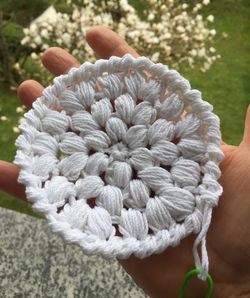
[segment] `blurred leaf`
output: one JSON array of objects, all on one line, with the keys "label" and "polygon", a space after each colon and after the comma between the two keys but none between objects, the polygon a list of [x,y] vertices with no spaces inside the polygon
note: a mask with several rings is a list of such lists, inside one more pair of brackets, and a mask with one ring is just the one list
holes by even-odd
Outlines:
[{"label": "blurred leaf", "polygon": [[23,29],[23,27],[17,23],[11,22],[9,22],[4,28],[4,34],[6,41],[7,42],[9,46],[15,47],[19,47],[20,46],[20,42],[24,36]]},{"label": "blurred leaf", "polygon": [[0,11],[3,11],[4,17],[5,19],[9,19],[12,15],[14,17],[14,21],[20,24],[20,25],[27,26],[31,21],[37,17],[48,7],[55,1],[51,0],[34,0],[30,1],[14,0],[1,0],[0,3]]}]

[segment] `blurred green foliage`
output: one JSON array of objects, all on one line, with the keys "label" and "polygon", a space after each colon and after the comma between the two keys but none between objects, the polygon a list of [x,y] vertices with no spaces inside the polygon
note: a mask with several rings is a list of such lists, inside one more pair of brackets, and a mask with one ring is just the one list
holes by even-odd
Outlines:
[{"label": "blurred green foliage", "polygon": [[9,45],[9,48],[13,48],[15,50],[20,47],[20,42],[23,37],[24,37],[23,28],[20,24],[12,22],[8,22],[4,28],[4,34]]},{"label": "blurred green foliage", "polygon": [[[218,32],[216,40],[214,45],[218,52],[222,57],[211,68],[208,72],[202,73],[196,70],[186,70],[182,73],[191,81],[193,87],[202,91],[204,99],[208,101],[214,105],[214,110],[221,119],[221,128],[224,142],[238,145],[242,138],[246,111],[247,107],[250,103],[250,38],[250,0],[223,0],[221,1],[211,1],[211,3],[203,12],[204,16],[211,14],[215,16],[214,26]],[[223,38],[223,33],[227,34],[228,38]]]},{"label": "blurred green foliage", "polygon": [[4,14],[4,19],[8,19],[13,18],[13,21],[23,26],[28,26],[31,21],[37,17],[50,5],[55,1],[49,0],[30,0],[32,1],[24,0],[1,0],[0,3],[0,9]]},{"label": "blurred green foliage", "polygon": [[[25,49],[19,44],[24,36],[23,27],[19,24],[12,22],[8,21],[2,23],[2,30],[0,30],[1,46],[0,57],[0,61],[3,61],[0,65],[0,73],[3,81],[8,81],[6,82],[12,83],[18,80],[18,78],[15,74],[13,67],[16,62],[20,60],[21,57],[25,55]],[[6,69],[7,66],[7,71]]]}]

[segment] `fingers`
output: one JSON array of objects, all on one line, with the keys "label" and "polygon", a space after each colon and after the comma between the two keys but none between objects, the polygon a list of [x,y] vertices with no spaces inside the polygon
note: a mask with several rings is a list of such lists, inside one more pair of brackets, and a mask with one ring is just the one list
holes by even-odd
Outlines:
[{"label": "fingers", "polygon": [[244,132],[243,141],[245,144],[250,145],[250,106],[249,104],[246,115],[245,124]]},{"label": "fingers", "polygon": [[55,75],[59,75],[64,74],[68,72],[70,68],[75,67],[79,67],[80,63],[71,55],[66,51],[58,47],[53,47],[49,49],[43,54],[42,61],[44,65],[49,71]]},{"label": "fingers", "polygon": [[[63,49],[55,47],[52,47],[43,54],[42,61],[45,67],[51,72],[56,75],[61,75],[59,74],[67,73],[70,68],[79,66],[79,62],[71,55]],[[27,80],[20,85],[18,89],[18,95],[19,97],[26,107],[31,108],[32,104],[38,97],[42,95],[43,90],[43,86],[36,81],[32,80]]]},{"label": "fingers", "polygon": [[10,163],[4,161],[0,161],[0,190],[9,193],[9,194],[25,200],[25,190],[24,186],[18,183],[17,180],[19,174],[19,170],[18,167]]},{"label": "fingers", "polygon": [[110,29],[106,27],[102,26],[94,26],[94,27],[90,29],[87,33],[86,38],[88,43],[95,52],[102,58],[106,59],[113,55],[118,56],[122,56],[127,53],[129,53],[135,57],[139,56],[137,52],[127,44],[123,38],[122,38],[116,33]]},{"label": "fingers", "polygon": [[27,80],[20,84],[20,85],[17,92],[18,96],[26,107],[29,108],[31,108],[33,101],[37,100],[35,99],[42,95],[43,87],[43,86],[36,81],[32,80]]}]

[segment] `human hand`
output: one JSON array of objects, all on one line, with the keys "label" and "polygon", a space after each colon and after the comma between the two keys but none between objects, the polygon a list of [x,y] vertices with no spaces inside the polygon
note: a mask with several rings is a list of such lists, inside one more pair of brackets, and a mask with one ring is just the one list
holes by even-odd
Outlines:
[{"label": "human hand", "polygon": [[[221,165],[222,175],[220,181],[224,190],[218,206],[214,209],[212,221],[207,237],[207,246],[210,263],[210,273],[214,280],[214,297],[220,298],[229,297],[250,297],[250,239],[249,235],[250,223],[248,219],[250,215],[250,111],[248,108],[244,137],[239,147],[223,144],[222,147],[225,157]],[[192,248],[195,235],[182,240],[178,247],[168,249],[161,254],[151,256],[142,260],[132,256],[126,260],[119,260],[122,265],[140,287],[148,294],[153,297],[177,297],[179,288],[185,273],[194,267],[193,262]],[[122,56],[127,53],[137,56],[139,55],[122,39],[114,32],[104,27],[98,26],[91,29],[87,35],[87,42],[101,58],[108,58],[113,55]],[[47,69],[56,75],[67,73],[70,68],[79,66],[79,62],[64,50],[59,48],[50,48],[43,56],[43,63]],[[0,189],[25,200],[25,194],[24,187],[17,182],[19,170],[16,166],[0,160]],[[18,95],[23,103],[30,109],[33,101],[42,94],[43,88],[38,82],[30,80],[24,82],[19,86]],[[192,280],[187,291],[187,297],[203,297],[207,284],[197,280]]]}]

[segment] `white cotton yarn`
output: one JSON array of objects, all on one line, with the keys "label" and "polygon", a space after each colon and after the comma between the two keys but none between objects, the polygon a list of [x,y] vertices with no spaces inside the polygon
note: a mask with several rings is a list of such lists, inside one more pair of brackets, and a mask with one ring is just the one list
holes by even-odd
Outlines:
[{"label": "white cotton yarn", "polygon": [[[221,138],[218,117],[212,113],[212,105],[202,100],[201,92],[191,89],[189,82],[176,71],[172,70],[161,64],[155,64],[145,57],[134,58],[128,54],[120,58],[114,56],[107,60],[99,60],[94,64],[86,62],[78,68],[72,68],[69,73],[55,78],[53,85],[46,88],[41,97],[36,100],[20,126],[21,133],[16,142],[17,150],[15,163],[20,169],[19,182],[25,185],[28,200],[33,203],[33,208],[45,215],[53,231],[59,233],[68,242],[80,245],[86,254],[99,254],[105,257],[127,258],[132,254],[140,258],[144,258],[154,253],[160,253],[170,246],[176,246],[184,238],[193,233],[198,234],[193,249],[196,267],[202,271],[201,278],[205,279],[208,272],[208,258],[205,244],[207,231],[211,220],[212,208],[217,205],[222,188],[217,181],[220,175],[219,164],[223,157],[220,147]],[[201,242],[201,258],[198,253],[198,247]]]}]

